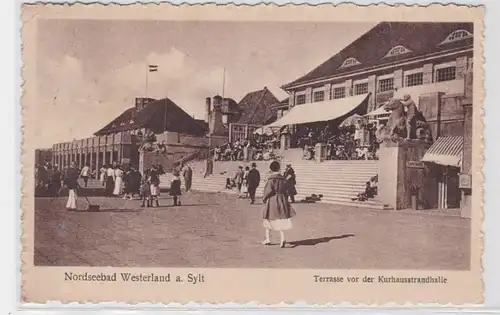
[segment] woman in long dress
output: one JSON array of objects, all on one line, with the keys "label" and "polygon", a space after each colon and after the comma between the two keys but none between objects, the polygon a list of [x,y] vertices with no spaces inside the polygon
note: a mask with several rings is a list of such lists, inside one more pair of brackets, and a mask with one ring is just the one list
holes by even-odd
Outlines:
[{"label": "woman in long dress", "polygon": [[123,180],[124,173],[119,166],[117,167],[116,167],[114,171],[115,179],[115,183],[113,193],[113,195],[118,196],[122,195],[121,194],[121,191]]},{"label": "woman in long dress", "polygon": [[114,170],[110,165],[106,170],[105,183],[106,194],[109,198],[110,197],[114,194],[113,193],[115,182],[115,174]]},{"label": "woman in long dress", "polygon": [[268,177],[264,189],[264,196],[263,200],[264,204],[263,213],[263,225],[265,229],[265,239],[262,243],[267,246],[271,244],[270,238],[271,230],[279,231],[281,239],[280,244],[281,248],[285,247],[286,242],[285,238],[284,231],[292,228],[291,218],[297,214],[288,201],[286,182],[284,176],[280,174],[280,165],[277,161],[273,161],[270,165],[271,174]]},{"label": "woman in long dress", "polygon": [[100,172],[99,179],[101,183],[101,184],[104,188],[105,184],[106,169],[104,165],[102,166],[101,167],[99,171]]}]

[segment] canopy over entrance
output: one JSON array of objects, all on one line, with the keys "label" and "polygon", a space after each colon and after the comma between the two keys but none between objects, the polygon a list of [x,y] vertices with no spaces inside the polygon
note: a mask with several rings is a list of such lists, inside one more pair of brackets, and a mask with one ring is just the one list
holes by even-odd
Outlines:
[{"label": "canopy over entrance", "polygon": [[461,163],[463,144],[463,137],[459,136],[444,136],[438,138],[434,144],[428,149],[421,161],[424,162],[430,162],[445,166],[461,167]]},{"label": "canopy over entrance", "polygon": [[267,127],[276,127],[293,124],[300,124],[333,120],[350,113],[367,100],[369,94],[364,94],[351,97],[320,102],[298,105],[294,107],[284,116],[282,118],[271,124]]}]

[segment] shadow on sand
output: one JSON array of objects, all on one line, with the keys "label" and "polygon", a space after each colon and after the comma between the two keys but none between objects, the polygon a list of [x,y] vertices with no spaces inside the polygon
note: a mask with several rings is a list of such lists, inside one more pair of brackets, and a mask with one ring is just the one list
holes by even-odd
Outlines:
[{"label": "shadow on sand", "polygon": [[287,242],[287,243],[290,247],[305,246],[314,246],[321,243],[325,243],[338,239],[342,239],[346,238],[353,237],[356,235],[354,234],[345,234],[341,235],[328,237],[323,237],[311,239],[308,239],[296,241]]}]

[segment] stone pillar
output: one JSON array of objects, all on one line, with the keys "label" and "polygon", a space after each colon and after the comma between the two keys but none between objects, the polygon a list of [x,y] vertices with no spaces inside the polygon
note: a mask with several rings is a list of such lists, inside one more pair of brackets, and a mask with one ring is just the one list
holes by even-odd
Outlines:
[{"label": "stone pillar", "polygon": [[[473,117],[472,102],[467,104],[463,104],[464,114],[464,126],[463,147],[462,168],[461,172],[466,176],[472,179],[472,131],[472,121]],[[472,210],[472,188],[467,188],[463,187],[461,190],[461,216],[464,218],[471,218]]]},{"label": "stone pillar", "polygon": [[306,87],[305,98],[305,102],[308,103],[312,103],[312,87],[308,87],[307,89]]},{"label": "stone pillar", "polygon": [[295,93],[295,91],[291,91],[289,99],[289,108],[291,108],[295,106],[296,91]]},{"label": "stone pillar", "polygon": [[467,63],[468,59],[467,56],[463,56],[461,57],[457,57],[456,62],[456,78],[459,79],[464,79],[467,71]]},{"label": "stone pillar", "polygon": [[88,150],[87,148],[83,154],[83,164],[84,166],[88,164]]},{"label": "stone pillar", "polygon": [[415,184],[419,189],[421,197],[426,201],[421,204],[435,205],[437,198],[437,185],[436,176],[432,175],[432,170],[420,161],[429,147],[429,145],[419,141],[410,141],[399,143],[389,141],[381,144],[379,152],[378,189],[378,199],[381,201],[385,208],[397,210],[406,209],[411,207],[411,197],[410,184]]},{"label": "stone pillar", "polygon": [[324,87],[325,95],[325,100],[330,100],[332,99],[331,94],[331,83],[326,83]]},{"label": "stone pillar", "polygon": [[93,148],[90,148],[90,154],[89,152],[90,159],[89,166],[92,170],[94,163],[93,156],[94,152]]},{"label": "stone pillar", "polygon": [[350,79],[345,81],[345,93],[346,97],[349,97],[353,95],[352,79]]},{"label": "stone pillar", "polygon": [[397,89],[404,87],[404,83],[403,70],[401,69],[399,69],[394,72],[394,88]]},{"label": "stone pillar", "polygon": [[99,156],[100,152],[100,148],[98,145],[96,148],[96,174],[100,175],[99,171],[100,167],[100,161]]},{"label": "stone pillar", "polygon": [[110,154],[110,164],[114,162],[115,161],[114,158],[115,160],[114,153],[114,147],[111,147]]},{"label": "stone pillar", "polygon": [[376,76],[374,75],[372,75],[368,77],[368,82],[367,80],[368,86],[368,93],[372,93],[371,94],[368,101],[368,112],[370,112],[374,110],[375,109],[376,91]]},{"label": "stone pillar", "polygon": [[429,84],[433,83],[433,64],[425,64],[423,67],[423,84]]}]

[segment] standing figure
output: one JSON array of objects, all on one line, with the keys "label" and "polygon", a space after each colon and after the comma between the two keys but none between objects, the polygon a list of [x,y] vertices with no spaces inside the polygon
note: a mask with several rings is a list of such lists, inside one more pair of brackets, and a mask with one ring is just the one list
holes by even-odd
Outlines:
[{"label": "standing figure", "polygon": [[248,198],[248,176],[250,169],[247,165],[245,168],[245,169],[243,177],[242,190],[241,192],[244,194],[244,198]]},{"label": "standing figure", "polygon": [[295,195],[297,195],[296,184],[296,176],[294,170],[291,165],[292,164],[287,164],[286,167],[283,177],[284,175],[286,182],[287,193],[290,198],[291,203],[295,203]]},{"label": "standing figure", "polygon": [[123,190],[124,195],[123,197],[124,201],[126,199],[132,200],[132,193],[131,195],[132,189],[132,180],[133,172],[132,168],[130,168],[125,171],[124,172],[123,177],[123,181],[124,185]]},{"label": "standing figure", "polygon": [[175,169],[173,173],[173,178],[171,182],[169,194],[174,197],[173,198],[173,206],[180,206],[181,204],[180,198],[181,194],[181,180],[179,176],[179,172]]},{"label": "standing figure", "polygon": [[76,167],[76,163],[72,162],[70,167],[66,170],[64,182],[66,187],[68,188],[69,192],[68,198],[66,206],[67,210],[71,211],[72,210],[76,210],[77,193],[79,173],[78,169]]},{"label": "standing figure", "polygon": [[159,202],[158,198],[159,192],[159,183],[160,185],[159,173],[158,169],[156,167],[152,167],[149,173],[150,192],[151,196],[151,206],[153,206],[153,200],[155,203],[156,207],[159,207]]},{"label": "standing figure", "polygon": [[265,229],[265,239],[262,243],[265,245],[271,245],[270,235],[272,230],[280,232],[280,247],[284,248],[286,243],[284,231],[292,228],[291,218],[296,214],[288,201],[286,182],[284,176],[280,174],[280,165],[277,161],[273,161],[270,165],[271,174],[268,176],[268,180],[264,188],[264,193],[263,200],[264,204],[263,213],[263,225]]},{"label": "standing figure", "polygon": [[84,182],[84,187],[86,187],[88,186],[88,182],[90,174],[90,167],[87,165],[85,165],[82,169],[80,175],[82,178]]},{"label": "standing figure", "polygon": [[121,195],[124,173],[120,166],[117,166],[114,170],[114,174],[115,178],[114,185],[113,195],[118,196],[120,196]]},{"label": "standing figure", "polygon": [[115,174],[114,169],[110,166],[109,166],[106,171],[105,182],[106,180],[106,187],[105,185],[106,190],[106,194],[109,198],[110,197],[113,195],[113,191],[115,184]]},{"label": "standing figure", "polygon": [[62,174],[57,165],[55,165],[54,168],[54,173],[53,171],[50,183],[51,181],[51,195],[54,196],[58,196],[61,188]]},{"label": "standing figure", "polygon": [[193,175],[191,167],[187,165],[181,164],[181,170],[184,180],[186,192],[187,192],[191,189],[192,183],[192,175]]},{"label": "standing figure", "polygon": [[103,164],[99,170],[99,178],[100,182],[103,187],[105,186],[106,169],[106,168]]},{"label": "standing figure", "polygon": [[250,196],[251,202],[250,200],[250,204],[254,204],[255,202],[255,196],[256,190],[260,183],[260,174],[258,170],[257,171],[257,167],[256,163],[252,163],[251,167],[252,167],[248,174],[248,192]]},{"label": "standing figure", "polygon": [[234,178],[234,181],[237,187],[238,194],[238,198],[241,198],[241,190],[243,182],[243,174],[244,176],[243,167],[241,166],[239,166]]},{"label": "standing figure", "polygon": [[141,207],[145,207],[145,206],[149,207],[151,206],[150,199],[150,185],[148,181],[147,180],[147,173],[145,173],[145,175],[140,184],[140,195],[142,202]]}]

